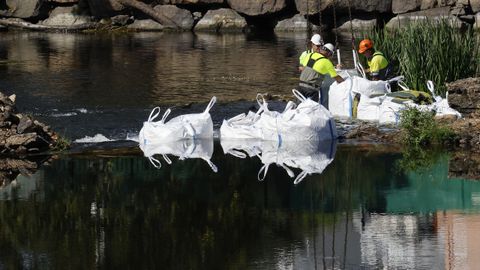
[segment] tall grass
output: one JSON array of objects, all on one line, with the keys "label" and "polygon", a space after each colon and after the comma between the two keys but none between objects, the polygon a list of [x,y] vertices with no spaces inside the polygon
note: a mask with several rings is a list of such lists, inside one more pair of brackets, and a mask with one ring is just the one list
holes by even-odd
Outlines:
[{"label": "tall grass", "polygon": [[444,95],[446,90],[445,83],[468,77],[480,75],[480,42],[479,38],[472,29],[461,31],[452,25],[448,18],[439,20],[430,20],[416,21],[396,30],[376,29],[363,35],[373,40],[376,49],[382,51],[387,58],[394,63],[394,70],[396,74],[405,76],[405,81],[412,89],[426,91],[426,81],[431,80],[435,83],[437,94]]}]

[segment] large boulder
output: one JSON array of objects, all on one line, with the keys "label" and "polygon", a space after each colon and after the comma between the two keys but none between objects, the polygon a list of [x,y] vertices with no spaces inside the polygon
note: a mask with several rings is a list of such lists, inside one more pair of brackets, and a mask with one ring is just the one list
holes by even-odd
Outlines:
[{"label": "large boulder", "polygon": [[252,16],[262,15],[266,14],[273,13],[280,11],[287,6],[286,0],[226,0],[232,9],[240,13]]},{"label": "large boulder", "polygon": [[474,29],[480,30],[480,12],[475,15],[475,20]]},{"label": "large boulder", "polygon": [[451,107],[457,110],[463,114],[466,114],[480,111],[480,77],[476,78],[470,78],[458,80],[454,82],[446,84],[448,93],[448,100]]},{"label": "large boulder", "polygon": [[480,0],[470,0],[469,2],[473,13],[477,13],[480,12]]},{"label": "large boulder", "polygon": [[77,3],[80,1],[78,0],[46,0],[49,2],[59,3],[63,4],[68,3]]},{"label": "large boulder", "polygon": [[305,17],[297,13],[294,17],[280,21],[277,24],[274,29],[276,31],[294,32],[301,31],[306,31],[308,27],[308,23]]},{"label": "large boulder", "polygon": [[188,4],[219,4],[224,3],[224,0],[162,0],[158,2],[161,4],[175,4],[173,5],[179,4],[183,4],[181,5]]},{"label": "large boulder", "polygon": [[384,26],[388,29],[396,29],[408,26],[410,24],[424,21],[428,20],[431,22],[438,22],[442,20],[447,20],[454,27],[460,28],[465,24],[455,16],[450,15],[450,7],[441,7],[422,11],[407,13],[399,15],[393,18]]},{"label": "large boulder", "polygon": [[191,12],[185,9],[178,8],[177,6],[173,5],[158,5],[154,7],[155,11],[156,11],[161,14],[168,18],[176,24],[180,30],[191,30],[193,26],[194,21]]},{"label": "large boulder", "polygon": [[131,24],[127,26],[127,28],[136,31],[162,31],[164,28],[165,27],[161,24],[153,20],[149,19],[146,19],[142,20],[136,20]]},{"label": "large boulder", "polygon": [[409,12],[419,10],[422,4],[422,0],[392,0],[392,12],[395,14],[400,14]]},{"label": "large boulder", "polygon": [[354,19],[350,22],[349,18],[348,17],[344,17],[339,20],[339,25],[336,29],[337,31],[342,32],[350,32],[353,27],[354,32],[355,31],[362,31],[371,30],[377,26],[377,19]]},{"label": "large boulder", "polygon": [[352,12],[377,12],[382,13],[391,12],[392,0],[365,0],[361,1],[341,0],[324,0],[320,1],[304,0],[295,0],[296,7],[300,14],[304,15],[307,14],[315,14],[326,9],[335,7],[339,13],[348,13],[349,4]]},{"label": "large boulder", "polygon": [[124,9],[125,7],[117,1],[115,0],[87,0],[92,15],[98,18],[108,18],[114,16],[118,12]]},{"label": "large boulder", "polygon": [[50,14],[48,18],[39,23],[43,25],[54,26],[68,26],[79,25],[88,23],[92,22],[89,16],[78,15],[75,7],[58,7],[53,10]]},{"label": "large boulder", "polygon": [[8,10],[8,15],[12,17],[21,18],[30,18],[39,15],[40,9],[42,5],[43,1],[44,0],[6,0],[5,3]]},{"label": "large boulder", "polygon": [[240,32],[244,31],[247,26],[246,20],[236,12],[234,10],[222,8],[217,10],[209,10],[204,16],[196,25],[194,29],[196,31],[201,31],[224,32]]}]

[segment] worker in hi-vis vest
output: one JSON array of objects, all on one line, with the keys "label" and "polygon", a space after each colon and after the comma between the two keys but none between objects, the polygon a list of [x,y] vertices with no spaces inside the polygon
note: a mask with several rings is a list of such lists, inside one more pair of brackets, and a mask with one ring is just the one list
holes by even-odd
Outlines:
[{"label": "worker in hi-vis vest", "polygon": [[333,45],[329,43],[322,45],[317,45],[313,43],[312,48],[313,52],[303,57],[301,65],[304,67],[300,75],[300,80],[298,89],[304,96],[316,101],[325,106],[327,105],[326,103],[328,92],[321,94],[320,93],[322,83],[326,76],[329,76],[339,83],[345,81],[342,77],[338,75],[332,62],[329,58],[333,55],[335,50]]},{"label": "worker in hi-vis vest", "polygon": [[364,55],[367,59],[368,69],[365,70],[372,80],[384,80],[388,77],[390,72],[391,66],[386,58],[381,51],[375,51],[373,42],[369,39],[365,39],[360,42],[358,52]]},{"label": "worker in hi-vis vest", "polygon": [[314,34],[308,42],[307,45],[307,49],[303,52],[302,53],[299,58],[299,70],[300,72],[303,71],[304,67],[302,64],[305,58],[309,54],[313,52],[313,45],[319,46],[324,45],[323,39],[322,38],[320,34]]}]

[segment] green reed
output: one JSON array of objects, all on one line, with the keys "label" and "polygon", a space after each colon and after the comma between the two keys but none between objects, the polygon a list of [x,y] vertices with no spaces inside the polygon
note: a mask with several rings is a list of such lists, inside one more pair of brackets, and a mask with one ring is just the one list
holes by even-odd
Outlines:
[{"label": "green reed", "polygon": [[444,95],[446,90],[445,83],[468,77],[480,75],[480,40],[472,29],[461,31],[452,25],[446,18],[442,20],[426,20],[408,24],[397,30],[377,29],[363,35],[374,41],[376,49],[382,51],[387,58],[394,64],[395,75],[404,75],[406,84],[412,89],[426,91],[426,82],[431,79],[435,84],[437,94]]}]

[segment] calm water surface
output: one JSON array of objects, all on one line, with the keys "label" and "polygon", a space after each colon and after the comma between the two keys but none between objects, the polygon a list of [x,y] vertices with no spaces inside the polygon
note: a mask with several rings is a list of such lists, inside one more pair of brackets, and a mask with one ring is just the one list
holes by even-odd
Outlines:
[{"label": "calm water surface", "polygon": [[[186,141],[159,149],[139,149],[134,141],[120,143],[126,150],[120,154],[109,143],[75,146],[81,152],[60,156],[30,176],[20,176],[0,187],[0,268],[15,269],[340,269],[474,269],[480,264],[480,233],[480,183],[471,180],[448,178],[448,154],[436,155],[431,164],[418,172],[404,169],[401,156],[375,147],[348,146],[330,142],[279,145],[255,142]],[[296,84],[298,55],[304,48],[305,35],[217,35],[169,34],[95,35],[10,32],[0,34],[0,89],[7,94],[16,93],[19,111],[33,114],[72,140],[83,139],[99,134],[113,141],[136,137],[153,106],[174,107],[173,115],[201,111],[211,96],[216,95],[220,101],[211,112],[217,129],[222,120],[250,109],[257,91],[288,95]],[[272,107],[282,107],[282,103],[274,102]]]}]

